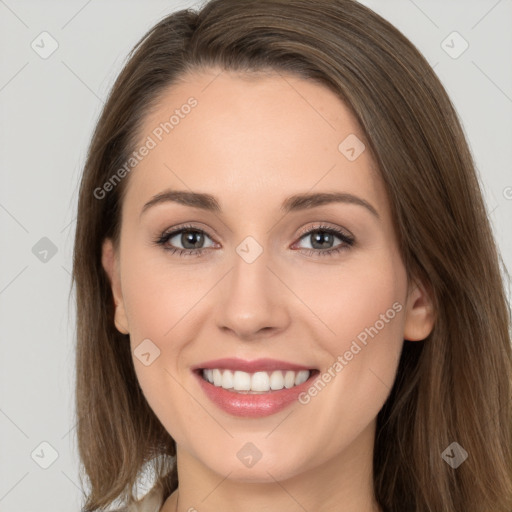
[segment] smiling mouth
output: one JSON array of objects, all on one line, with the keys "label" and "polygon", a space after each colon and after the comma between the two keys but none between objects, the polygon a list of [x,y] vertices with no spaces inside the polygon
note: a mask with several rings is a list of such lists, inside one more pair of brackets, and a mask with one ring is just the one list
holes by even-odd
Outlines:
[{"label": "smiling mouth", "polygon": [[197,369],[196,372],[202,379],[214,386],[234,393],[247,394],[262,394],[276,392],[298,386],[313,378],[320,372],[316,369],[295,371],[290,370],[259,371],[251,373],[243,371],[217,368],[213,369]]}]

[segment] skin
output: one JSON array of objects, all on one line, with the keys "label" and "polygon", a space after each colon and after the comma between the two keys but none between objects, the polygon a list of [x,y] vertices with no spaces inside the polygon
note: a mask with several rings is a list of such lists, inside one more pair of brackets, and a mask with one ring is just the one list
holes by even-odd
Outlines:
[{"label": "skin", "polygon": [[[355,118],[335,94],[314,82],[275,73],[258,76],[211,69],[190,73],[183,82],[168,89],[143,124],[141,142],[192,95],[199,103],[131,172],[123,205],[119,253],[107,239],[103,247],[103,265],[110,278],[116,307],[115,323],[118,330],[129,334],[132,351],[146,338],[160,349],[160,355],[147,367],[134,356],[134,365],[140,385],[153,411],[176,442],[179,479],[179,511],[328,511],[361,512],[379,510],[372,494],[372,462],[377,414],[388,396],[395,377],[403,340],[423,340],[432,330],[434,319],[431,300],[422,283],[408,282],[398,246],[385,189],[368,149],[352,162],[337,147],[351,133],[365,140]],[[264,357],[282,359],[326,371],[364,329],[371,326],[397,302],[403,307],[317,395],[304,405],[297,402],[275,415],[254,419],[234,417],[219,409],[204,394],[189,368],[198,363],[222,357],[238,357],[249,360]],[[283,200],[292,194],[319,191],[352,193],[374,206],[379,218],[358,204],[334,203],[283,215],[279,208]],[[203,255],[184,257],[168,252],[153,242],[164,231],[186,223],[205,231]],[[223,213],[213,213],[171,202],[157,204],[140,216],[144,203],[168,188],[210,193],[219,200]],[[345,231],[355,237],[355,245],[329,257],[319,254],[344,242],[337,238],[309,256],[315,238],[301,234],[317,227],[319,223]],[[261,255],[249,265],[235,249],[249,235],[264,249]],[[263,455],[250,469],[240,462],[236,454],[246,442],[252,442]],[[176,511],[177,491],[164,502],[163,512]],[[167,243],[184,248],[180,234]]]}]

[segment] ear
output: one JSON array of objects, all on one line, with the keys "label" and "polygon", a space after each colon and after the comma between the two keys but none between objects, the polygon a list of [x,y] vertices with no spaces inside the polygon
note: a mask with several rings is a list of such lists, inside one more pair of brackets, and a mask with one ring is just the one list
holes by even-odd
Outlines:
[{"label": "ear", "polygon": [[120,284],[119,269],[119,264],[117,255],[111,239],[108,238],[104,240],[102,248],[102,265],[108,276],[110,281],[112,293],[115,305],[115,312],[114,319],[115,325],[118,331],[124,334],[129,334],[128,325]]},{"label": "ear", "polygon": [[404,336],[405,340],[414,341],[424,340],[431,332],[433,328],[435,320],[435,315],[431,293],[424,284],[413,280],[409,287],[405,315]]}]

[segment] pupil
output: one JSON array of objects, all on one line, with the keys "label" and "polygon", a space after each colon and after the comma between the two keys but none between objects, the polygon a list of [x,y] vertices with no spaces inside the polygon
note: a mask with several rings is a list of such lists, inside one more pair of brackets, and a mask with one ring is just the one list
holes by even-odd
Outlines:
[{"label": "pupil", "polygon": [[[320,248],[322,248],[329,244],[330,240],[330,236],[331,238],[333,236],[329,233],[321,232],[317,232],[317,234],[313,235],[314,241],[314,243],[319,242],[320,244]],[[323,238],[325,243],[321,243]]]},{"label": "pupil", "polygon": [[[196,231],[186,231],[188,232],[183,232],[182,237],[182,243],[185,248],[190,249],[194,249],[201,245],[203,235],[200,233]],[[187,243],[191,242],[192,246],[193,247],[187,247]],[[194,243],[194,238],[198,239]]]}]

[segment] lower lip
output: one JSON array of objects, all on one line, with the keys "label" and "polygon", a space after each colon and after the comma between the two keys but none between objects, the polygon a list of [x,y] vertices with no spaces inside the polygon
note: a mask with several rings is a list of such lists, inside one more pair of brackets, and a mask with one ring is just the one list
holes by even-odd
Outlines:
[{"label": "lower lip", "polygon": [[201,387],[209,399],[220,408],[231,415],[243,417],[254,418],[269,416],[282,410],[296,401],[301,393],[311,386],[312,382],[320,372],[314,371],[308,380],[301,384],[293,387],[259,394],[240,393],[227,390],[221,387],[217,387],[205,380],[199,372],[193,372],[198,379]]}]

